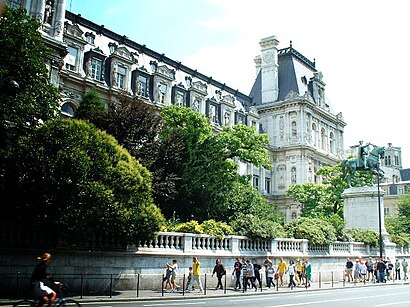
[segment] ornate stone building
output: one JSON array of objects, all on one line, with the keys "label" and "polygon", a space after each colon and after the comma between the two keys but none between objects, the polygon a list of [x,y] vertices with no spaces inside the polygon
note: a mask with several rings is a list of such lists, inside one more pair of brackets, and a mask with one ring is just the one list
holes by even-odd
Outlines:
[{"label": "ornate stone building", "polygon": [[341,113],[335,114],[331,111],[325,92],[325,85],[322,73],[316,69],[315,64],[293,48],[291,43],[289,48],[278,49],[278,40],[273,36],[260,40],[261,54],[255,58],[257,77],[250,94],[254,106],[260,118],[260,129],[269,135],[269,147],[274,167],[270,170],[260,169],[253,169],[254,181],[261,183],[260,190],[275,201],[285,212],[287,221],[298,216],[300,207],[290,198],[286,196],[286,192],[290,185],[321,181],[316,175],[316,171],[323,165],[334,165],[342,159],[344,154],[343,133],[345,125]]},{"label": "ornate stone building", "polygon": [[260,40],[261,54],[255,58],[257,77],[251,93],[247,95],[161,54],[91,21],[65,10],[66,0],[6,0],[11,7],[24,6],[30,14],[42,22],[41,30],[46,43],[56,51],[54,57],[47,62],[52,82],[60,88],[63,97],[62,108],[64,116],[71,117],[81,102],[83,94],[94,86],[105,101],[114,101],[123,94],[144,99],[148,103],[158,106],[174,105],[190,107],[207,116],[216,130],[225,125],[246,124],[269,136],[269,150],[273,164],[272,169],[258,169],[249,164],[240,164],[240,173],[253,176],[253,185],[269,199],[277,203],[286,215],[287,220],[298,217],[300,207],[286,195],[287,188],[294,183],[321,182],[315,172],[323,165],[335,165],[343,156],[343,131],[345,124],[341,114],[332,113],[325,92],[325,85],[322,73],[316,69],[315,64],[292,47],[278,49],[278,40],[273,36]]}]

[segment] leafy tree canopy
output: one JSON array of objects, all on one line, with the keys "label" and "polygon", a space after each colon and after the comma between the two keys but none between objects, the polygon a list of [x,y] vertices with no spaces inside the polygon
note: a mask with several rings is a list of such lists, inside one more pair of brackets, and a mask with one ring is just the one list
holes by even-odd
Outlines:
[{"label": "leafy tree canopy", "polygon": [[51,121],[36,129],[31,136],[22,138],[2,162],[6,171],[3,177],[6,181],[1,203],[5,205],[1,210],[8,212],[5,216],[20,219],[23,224],[49,228],[51,232],[74,243],[79,243],[89,235],[105,232],[114,232],[126,243],[134,243],[138,240],[153,237],[164,220],[160,210],[153,205],[151,193],[151,177],[149,171],[140,165],[126,150],[119,146],[115,139],[86,122],[75,120],[57,120]]},{"label": "leafy tree canopy", "polygon": [[226,220],[226,213],[231,205],[231,191],[241,185],[249,185],[245,178],[238,174],[238,164],[234,161],[251,162],[257,166],[268,165],[269,161],[264,145],[267,141],[266,135],[257,135],[253,128],[245,126],[226,127],[217,134],[213,134],[213,128],[205,117],[189,108],[166,107],[160,111],[164,123],[160,133],[161,140],[165,140],[177,134],[183,142],[187,158],[181,161],[177,168],[181,170],[181,188],[172,208],[182,220],[189,220],[194,218],[199,221],[211,219]]},{"label": "leafy tree canopy", "polygon": [[[49,81],[48,71],[45,62],[51,51],[44,45],[42,37],[39,31],[40,23],[36,19],[29,17],[24,9],[11,9],[6,6],[3,15],[0,19],[0,76],[3,80],[3,85],[0,91],[0,146],[5,146],[5,139],[17,139],[18,135],[23,135],[48,120],[58,117],[59,113],[59,95],[57,90]],[[11,79],[19,83],[19,89],[16,94],[7,93],[7,84]]]}]

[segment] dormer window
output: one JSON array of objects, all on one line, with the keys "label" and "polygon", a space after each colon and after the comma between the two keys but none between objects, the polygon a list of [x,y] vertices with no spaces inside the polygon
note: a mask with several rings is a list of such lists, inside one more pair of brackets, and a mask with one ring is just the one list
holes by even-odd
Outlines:
[{"label": "dormer window", "polygon": [[165,104],[166,98],[167,89],[167,85],[166,84],[161,82],[161,83],[158,84],[158,100],[161,104]]},{"label": "dormer window", "polygon": [[145,97],[148,97],[149,92],[148,91],[148,77],[141,75],[138,76],[137,87],[137,91],[138,95]]},{"label": "dormer window", "polygon": [[76,71],[77,59],[78,53],[78,49],[71,46],[68,46],[67,49],[68,49],[68,53],[65,58],[65,68],[68,70],[72,71]]},{"label": "dormer window", "polygon": [[120,65],[118,65],[116,72],[115,78],[116,80],[116,84],[118,88],[124,89],[125,87],[126,69],[126,68]]},{"label": "dormer window", "polygon": [[114,43],[110,42],[108,45],[110,53],[110,54],[114,53],[118,46],[116,43]]},{"label": "dormer window", "polygon": [[102,77],[101,70],[102,72],[102,60],[101,60],[97,58],[92,58],[91,63],[91,78],[98,81],[101,81]]},{"label": "dormer window", "polygon": [[86,34],[85,32],[85,37],[87,42],[90,44],[94,45],[95,35],[93,33],[89,32],[87,32]]}]

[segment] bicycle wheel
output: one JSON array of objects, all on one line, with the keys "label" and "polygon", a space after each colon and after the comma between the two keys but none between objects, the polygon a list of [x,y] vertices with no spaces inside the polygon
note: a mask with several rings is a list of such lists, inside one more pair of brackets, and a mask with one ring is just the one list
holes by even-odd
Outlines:
[{"label": "bicycle wheel", "polygon": [[19,301],[13,304],[13,307],[32,307],[36,306],[37,303],[31,300],[23,300]]},{"label": "bicycle wheel", "polygon": [[58,307],[62,307],[66,306],[69,307],[73,307],[78,306],[76,307],[81,307],[80,303],[79,303],[73,299],[65,299],[61,301],[58,305]]}]

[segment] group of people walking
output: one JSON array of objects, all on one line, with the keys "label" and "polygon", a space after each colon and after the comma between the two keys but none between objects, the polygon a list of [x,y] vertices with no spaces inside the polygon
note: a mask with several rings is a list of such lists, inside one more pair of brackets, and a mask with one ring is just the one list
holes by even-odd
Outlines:
[{"label": "group of people walking", "polygon": [[[292,259],[287,263],[282,257],[276,266],[268,256],[261,265],[258,259],[251,260],[243,257],[236,259],[233,266],[232,277],[235,284],[235,290],[243,289],[245,291],[250,288],[257,290],[263,286],[262,279],[263,272],[265,275],[265,286],[269,288],[274,287],[277,285],[283,287],[287,284],[289,287],[295,287],[299,285],[303,285],[310,286],[312,269],[310,262],[306,258],[302,263],[301,259],[297,259],[295,263]],[[192,265],[189,269],[185,290],[189,292],[194,290],[196,285],[202,293],[203,289],[200,277],[200,268],[201,264],[197,257],[193,257],[193,261]],[[180,287],[176,282],[178,267],[177,259],[173,259],[172,264],[166,263],[166,272],[163,281],[165,284],[165,291],[169,285],[172,292],[176,292]],[[217,278],[217,284],[214,290],[224,290],[222,279],[228,273],[220,258],[218,258],[212,272],[212,278],[215,274]],[[288,275],[289,282],[286,283]]]},{"label": "group of people walking", "polygon": [[359,282],[370,281],[380,283],[385,282],[389,280],[401,280],[401,272],[403,272],[403,276],[404,280],[408,279],[407,273],[408,271],[408,263],[405,258],[401,261],[397,258],[394,263],[388,258],[384,259],[382,258],[378,258],[374,260],[370,257],[365,260],[365,261],[361,258],[356,259],[355,263],[348,257],[345,266],[344,281],[351,282]]},{"label": "group of people walking", "polygon": [[[286,285],[289,287],[295,287],[299,285],[303,285],[310,286],[311,279],[311,265],[307,258],[303,262],[299,259],[296,260],[296,264],[292,259],[287,263],[281,258],[276,268],[273,262],[267,256],[263,264],[267,288],[276,287],[275,280],[277,285],[282,287]],[[249,259],[241,258],[243,259],[237,258],[232,274],[235,278],[235,289],[241,289],[241,285],[245,291],[249,286],[257,290],[256,280],[260,289],[262,286],[261,276],[262,268],[257,259],[252,263]],[[286,276],[289,276],[289,283],[286,283]]]}]

